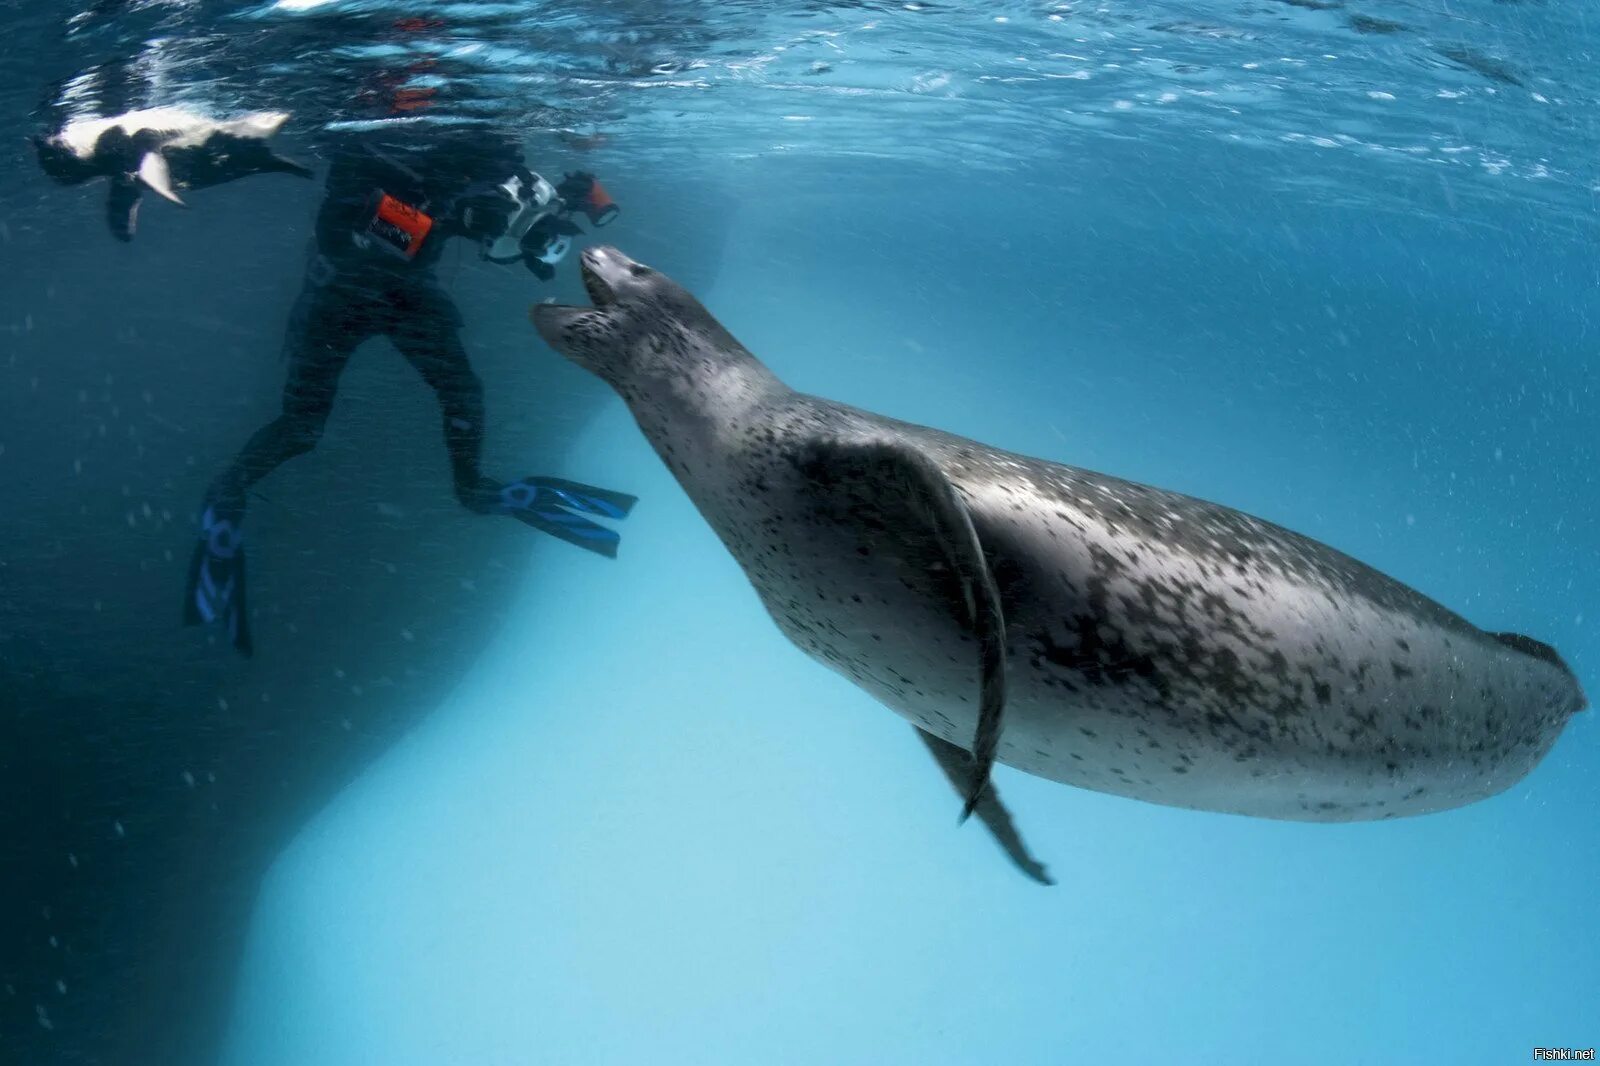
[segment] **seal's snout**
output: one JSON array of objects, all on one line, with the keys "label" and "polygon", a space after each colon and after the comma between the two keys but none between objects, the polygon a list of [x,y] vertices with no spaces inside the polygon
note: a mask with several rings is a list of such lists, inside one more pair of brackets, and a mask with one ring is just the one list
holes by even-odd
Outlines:
[{"label": "seal's snout", "polygon": [[582,279],[596,308],[604,308],[616,303],[629,292],[629,282],[651,272],[637,263],[611,245],[597,245],[587,249],[582,253],[580,265]]},{"label": "seal's snout", "polygon": [[579,271],[582,283],[592,304],[592,308],[564,306],[549,301],[530,307],[530,318],[540,335],[558,351],[571,356],[575,329],[585,323],[593,324],[604,320],[603,312],[617,305],[621,296],[620,287],[632,263],[610,246],[596,246],[585,250],[580,256]]},{"label": "seal's snout", "polygon": [[530,307],[530,318],[537,331],[554,349],[576,362],[604,376],[608,368],[628,361],[628,338],[661,324],[662,315],[672,313],[662,302],[663,277],[608,245],[597,245],[584,250],[579,258],[579,274],[592,306],[582,307],[543,303]]}]

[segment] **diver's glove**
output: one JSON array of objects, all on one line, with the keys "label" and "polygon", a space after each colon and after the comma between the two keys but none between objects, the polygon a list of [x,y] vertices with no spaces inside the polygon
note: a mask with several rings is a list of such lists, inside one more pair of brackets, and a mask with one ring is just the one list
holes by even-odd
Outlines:
[{"label": "diver's glove", "polygon": [[518,200],[506,194],[503,185],[490,188],[474,188],[463,195],[456,203],[456,217],[463,235],[471,239],[483,241],[493,240],[505,234],[511,218],[521,206]]},{"label": "diver's glove", "polygon": [[465,236],[483,241],[490,241],[507,235],[518,219],[532,209],[536,210],[555,195],[554,189],[527,168],[517,166],[499,180],[484,180],[473,183],[454,201],[454,216]]},{"label": "diver's glove", "polygon": [[594,226],[601,227],[613,221],[620,209],[592,173],[580,171],[565,174],[556,191],[571,210],[581,210]]}]

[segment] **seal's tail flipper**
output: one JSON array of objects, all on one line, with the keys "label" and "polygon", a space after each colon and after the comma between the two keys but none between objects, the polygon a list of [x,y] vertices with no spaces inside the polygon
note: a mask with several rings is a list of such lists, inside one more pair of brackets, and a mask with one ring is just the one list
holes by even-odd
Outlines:
[{"label": "seal's tail flipper", "polygon": [[916,449],[895,441],[818,442],[800,464],[812,487],[821,518],[830,524],[853,532],[860,542],[859,551],[887,561],[899,559],[901,580],[912,586],[926,586],[931,595],[943,595],[978,645],[979,717],[971,751],[970,780],[964,790],[963,821],[976,810],[986,788],[1000,738],[1006,697],[1005,626],[999,594],[965,503],[938,465]]},{"label": "seal's tail flipper", "polygon": [[[1049,886],[1056,884],[1046,867],[1031,854],[1015,825],[1010,814],[991,784],[981,795],[975,809],[975,813],[1019,870],[1035,882]],[[966,750],[913,726],[954,787],[963,793],[968,786],[972,771],[972,758]]]},{"label": "seal's tail flipper", "polygon": [[1571,669],[1553,646],[1522,634],[1511,632],[1493,632],[1488,635],[1502,645],[1555,666],[1567,674],[1572,675]]},{"label": "seal's tail flipper", "polygon": [[1589,703],[1572,669],[1553,646],[1522,634],[1511,632],[1490,632],[1488,636],[1508,648],[1554,666],[1572,682],[1572,694],[1568,713],[1576,714],[1584,710]]},{"label": "seal's tail flipper", "polygon": [[504,486],[500,492],[500,510],[533,527],[574,545],[610,558],[616,557],[621,537],[616,531],[584,518],[584,514],[619,520],[626,518],[637,501],[634,496],[572,481],[547,477],[529,477]]}]

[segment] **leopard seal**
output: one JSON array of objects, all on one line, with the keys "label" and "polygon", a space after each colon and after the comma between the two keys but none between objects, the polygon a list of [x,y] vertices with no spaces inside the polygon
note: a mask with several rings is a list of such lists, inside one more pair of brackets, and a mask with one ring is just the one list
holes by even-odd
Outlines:
[{"label": "leopard seal", "polygon": [[581,257],[592,308],[539,304],[530,313],[537,331],[561,354],[607,381],[626,403],[641,430],[745,572],[772,618],[791,641],[910,721],[1012,858],[1030,876],[1047,881],[986,782],[992,760],[1068,785],[1183,808],[1319,823],[1383,819],[1451,809],[1499,793],[1531,772],[1587,698],[1555,649],[1521,634],[1486,632],[1411,588],[1321,543],[1222,505],[997,448],[790,390],[677,283],[605,246]]}]

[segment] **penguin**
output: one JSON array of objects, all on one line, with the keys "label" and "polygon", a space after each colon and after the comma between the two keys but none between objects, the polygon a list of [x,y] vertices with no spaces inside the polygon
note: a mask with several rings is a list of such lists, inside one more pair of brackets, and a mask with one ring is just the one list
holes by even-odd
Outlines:
[{"label": "penguin", "polygon": [[33,137],[41,169],[59,184],[76,185],[102,176],[110,180],[106,219],[113,236],[124,242],[133,240],[142,192],[147,188],[175,204],[185,206],[178,190],[201,189],[260,173],[285,173],[311,179],[311,169],[275,153],[266,142],[290,117],[284,112],[252,112],[226,121],[177,107],[137,110],[110,117],[72,119],[51,135]]}]

